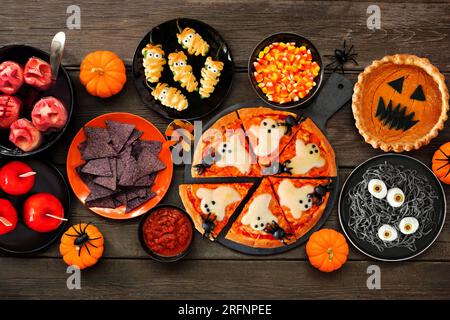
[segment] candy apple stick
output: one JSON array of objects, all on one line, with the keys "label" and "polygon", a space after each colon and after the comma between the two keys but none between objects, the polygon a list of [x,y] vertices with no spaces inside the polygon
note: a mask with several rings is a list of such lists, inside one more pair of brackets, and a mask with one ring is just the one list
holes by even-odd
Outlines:
[{"label": "candy apple stick", "polygon": [[68,219],[59,217],[51,214],[46,214],[46,216],[59,220],[64,221],[68,221]]},{"label": "candy apple stick", "polygon": [[20,178],[24,178],[36,175],[38,173],[32,171],[19,175]]},{"label": "candy apple stick", "polygon": [[0,217],[0,222],[2,223],[7,227],[11,227],[12,225],[12,223],[10,221],[3,217]]}]

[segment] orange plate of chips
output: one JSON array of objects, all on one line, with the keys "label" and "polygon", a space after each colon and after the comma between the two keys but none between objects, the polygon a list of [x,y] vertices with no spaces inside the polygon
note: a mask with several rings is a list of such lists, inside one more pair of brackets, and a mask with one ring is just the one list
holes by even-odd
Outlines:
[{"label": "orange plate of chips", "polygon": [[[139,116],[127,113],[108,113],[100,116],[88,122],[84,127],[91,127],[106,128],[106,121],[114,121],[126,124],[134,125],[135,129],[144,132],[139,140],[155,140],[162,143],[162,148],[157,158],[165,165],[165,168],[157,173],[153,184],[150,188],[155,194],[152,198],[129,212],[126,212],[126,206],[122,205],[114,209],[113,208],[93,207],[88,209],[102,216],[113,219],[130,219],[141,215],[157,205],[162,199],[169,188],[172,179],[173,171],[173,164],[169,144],[166,140],[161,132],[150,122]],[[91,191],[78,174],[77,168],[85,163],[79,150],[80,144],[86,141],[86,136],[84,130],[80,129],[73,140],[69,149],[66,163],[68,179],[72,189],[79,200],[84,204]]]}]

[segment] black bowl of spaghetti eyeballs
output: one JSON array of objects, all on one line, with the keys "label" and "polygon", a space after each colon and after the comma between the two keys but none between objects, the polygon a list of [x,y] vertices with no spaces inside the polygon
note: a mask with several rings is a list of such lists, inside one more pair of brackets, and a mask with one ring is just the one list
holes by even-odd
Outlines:
[{"label": "black bowl of spaghetti eyeballs", "polygon": [[422,253],[432,245],[439,235],[445,222],[446,208],[445,193],[439,181],[430,169],[420,161],[408,156],[396,154],[387,154],[372,158],[363,163],[352,172],[342,188],[339,204],[339,217],[341,225],[350,242],[359,250],[368,256],[378,260],[389,261],[400,261],[410,259]]}]

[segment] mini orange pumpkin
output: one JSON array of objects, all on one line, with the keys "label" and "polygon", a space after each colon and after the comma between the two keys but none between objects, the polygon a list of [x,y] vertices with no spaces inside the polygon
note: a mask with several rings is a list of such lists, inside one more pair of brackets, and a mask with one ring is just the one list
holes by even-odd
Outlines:
[{"label": "mini orange pumpkin", "polygon": [[108,51],[96,51],[88,54],[83,60],[80,67],[80,81],[91,95],[106,98],[119,93],[122,89],[126,81],[126,70],[123,62],[114,52]]},{"label": "mini orange pumpkin", "polygon": [[331,229],[323,229],[312,234],[306,246],[306,251],[311,264],[322,272],[331,272],[341,268],[344,263],[346,262],[349,250],[345,237],[341,233]]},{"label": "mini orange pumpkin", "polygon": [[96,264],[103,254],[104,248],[104,239],[102,234],[96,227],[89,223],[81,223],[74,225],[65,232],[61,239],[61,243],[59,249],[64,261],[70,266],[73,265],[78,266],[81,270]]},{"label": "mini orange pumpkin", "polygon": [[432,160],[432,169],[435,174],[442,182],[446,184],[450,184],[450,142],[447,142],[440,147],[434,154]]}]

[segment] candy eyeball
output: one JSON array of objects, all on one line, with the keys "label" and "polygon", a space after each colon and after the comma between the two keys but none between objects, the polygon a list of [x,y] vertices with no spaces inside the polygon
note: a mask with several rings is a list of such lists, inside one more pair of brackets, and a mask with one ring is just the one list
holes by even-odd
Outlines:
[{"label": "candy eyeball", "polygon": [[371,195],[378,199],[383,199],[387,194],[387,188],[385,184],[382,180],[376,179],[372,179],[369,181],[368,188],[368,189]]},{"label": "candy eyeball", "polygon": [[156,59],[160,58],[160,57],[159,53],[155,53],[154,56]]},{"label": "candy eyeball", "polygon": [[399,224],[399,228],[402,233],[406,235],[409,235],[415,233],[419,227],[419,223],[417,219],[413,217],[406,217],[402,219]]},{"label": "candy eyeball", "polygon": [[396,240],[398,236],[397,230],[391,226],[386,224],[380,227],[378,231],[378,237],[383,241],[390,242]]},{"label": "candy eyeball", "polygon": [[387,193],[387,200],[390,205],[395,208],[399,207],[403,204],[405,200],[405,196],[402,190],[398,188],[391,188],[393,189],[389,189]]},{"label": "candy eyeball", "polygon": [[152,58],[153,57],[153,53],[152,52],[148,52],[147,55],[148,58]]}]

